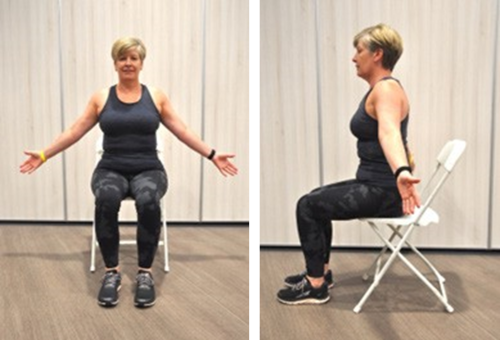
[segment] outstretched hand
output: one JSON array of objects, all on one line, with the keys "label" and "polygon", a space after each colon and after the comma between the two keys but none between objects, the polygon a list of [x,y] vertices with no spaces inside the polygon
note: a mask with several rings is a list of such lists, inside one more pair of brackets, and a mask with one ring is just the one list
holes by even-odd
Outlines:
[{"label": "outstretched hand", "polygon": [[31,174],[32,173],[36,170],[44,163],[41,157],[41,153],[37,151],[24,151],[24,155],[25,153],[28,157],[29,156],[20,166],[20,172],[23,173]]},{"label": "outstretched hand", "polygon": [[229,175],[232,176],[237,175],[238,171],[237,167],[228,159],[233,158],[236,156],[233,154],[217,154],[213,157],[212,161],[221,173],[225,177]]},{"label": "outstretched hand", "polygon": [[406,215],[414,213],[416,207],[420,207],[421,202],[420,200],[420,196],[416,188],[416,184],[420,183],[420,179],[412,176],[409,172],[405,171],[400,174],[397,179],[397,185],[400,195],[402,199],[403,207],[403,213]]}]

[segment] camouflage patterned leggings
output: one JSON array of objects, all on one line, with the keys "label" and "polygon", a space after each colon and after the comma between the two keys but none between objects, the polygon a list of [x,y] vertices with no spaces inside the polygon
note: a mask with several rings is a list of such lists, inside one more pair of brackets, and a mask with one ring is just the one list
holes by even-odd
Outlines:
[{"label": "camouflage patterned leggings", "polygon": [[345,220],[366,217],[396,217],[402,215],[401,199],[397,188],[387,188],[371,185],[355,180],[349,180],[318,188],[300,198],[297,204],[296,216],[300,241],[306,262],[307,274],[312,277],[323,277],[324,265],[329,262],[332,237],[332,229],[331,220]]},{"label": "camouflage patterned leggings", "polygon": [[166,193],[168,184],[166,173],[161,170],[146,171],[133,176],[125,176],[119,173],[102,169],[96,169],[92,177],[91,185],[95,198],[95,213],[96,235],[104,262],[107,268],[117,267],[119,262],[119,240],[118,213],[122,200],[129,196],[134,199],[138,216],[137,240],[138,254],[138,263],[140,268],[151,268],[159,241],[161,229],[161,218],[160,199]]}]

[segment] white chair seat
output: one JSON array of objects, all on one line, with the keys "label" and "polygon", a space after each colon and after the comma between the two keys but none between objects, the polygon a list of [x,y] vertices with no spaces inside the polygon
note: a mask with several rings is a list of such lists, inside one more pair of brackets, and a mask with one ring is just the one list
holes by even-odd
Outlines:
[{"label": "white chair seat", "polygon": [[396,226],[407,226],[414,223],[417,226],[423,227],[427,226],[432,223],[439,224],[439,217],[438,213],[429,207],[424,211],[423,216],[422,215],[416,224],[420,212],[422,208],[416,208],[414,214],[410,215],[406,215],[398,218],[368,218],[360,219],[360,221],[367,222],[372,222],[376,224],[386,224]]}]

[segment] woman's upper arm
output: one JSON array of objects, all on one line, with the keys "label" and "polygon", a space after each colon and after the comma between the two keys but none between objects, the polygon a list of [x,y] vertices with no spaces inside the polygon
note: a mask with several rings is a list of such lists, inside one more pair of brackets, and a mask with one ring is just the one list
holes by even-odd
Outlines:
[{"label": "woman's upper arm", "polygon": [[404,93],[398,84],[394,84],[390,82],[382,82],[377,87],[375,93],[375,100],[374,104],[375,108],[375,113],[379,127],[379,138],[384,136],[385,134],[397,131],[399,134],[401,121],[404,114]]},{"label": "woman's upper arm", "polygon": [[102,108],[102,91],[99,91],[92,96],[86,106],[82,114],[78,118],[72,126],[71,129],[76,136],[80,138],[91,129],[98,123],[98,118],[99,112]]},{"label": "woman's upper arm", "polygon": [[170,131],[176,135],[186,129],[185,125],[175,111],[169,99],[166,94],[159,90],[155,90],[155,97],[158,104],[160,117],[162,124],[166,126]]}]

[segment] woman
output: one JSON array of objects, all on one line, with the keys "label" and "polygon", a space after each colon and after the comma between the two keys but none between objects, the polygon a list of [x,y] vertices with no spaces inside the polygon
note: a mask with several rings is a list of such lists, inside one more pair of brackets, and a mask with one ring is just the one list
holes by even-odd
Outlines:
[{"label": "woman", "polygon": [[353,42],[356,52],[352,60],[356,67],[358,76],[367,81],[370,87],[369,91],[363,98],[350,123],[351,131],[358,140],[357,149],[360,162],[355,179],[321,187],[302,197],[297,204],[296,215],[301,245],[306,261],[306,272],[285,278],[286,288],[278,291],[278,301],[288,304],[318,304],[327,302],[329,298],[328,288],[334,285],[332,274],[329,268],[330,247],[332,239],[332,231],[331,220],[343,220],[367,217],[394,217],[413,213],[416,206],[420,206],[420,198],[415,186],[420,180],[412,176],[407,146],[407,129],[409,118],[409,107],[408,98],[398,80],[392,78],[392,71],[403,50],[401,38],[397,32],[384,24],[367,28],[356,35]]},{"label": "woman", "polygon": [[141,40],[131,37],[125,37],[116,41],[112,48],[112,56],[119,83],[111,87],[100,90],[92,96],[84,112],[69,129],[65,131],[49,146],[39,151],[24,151],[29,157],[20,167],[21,172],[31,174],[49,159],[74,144],[98,123],[104,133],[103,145],[104,153],[93,174],[91,184],[95,199],[95,213],[96,233],[106,270],[98,297],[98,303],[103,306],[115,306],[118,302],[118,291],[121,285],[121,278],[118,260],[119,235],[118,226],[118,211],[122,200],[129,195],[135,199],[138,216],[137,240],[139,269],[136,280],[135,306],[140,307],[149,307],[155,303],[154,282],[150,271],[159,240],[161,225],[160,199],[167,191],[167,175],[157,156],[156,147],[156,132],[160,122],[170,130],[176,137],[193,150],[212,161],[224,176],[237,174],[237,167],[230,162],[231,154],[217,153],[206,144],[185,125],[175,111],[166,95],[159,89],[144,86],[138,81],[147,50]]}]

